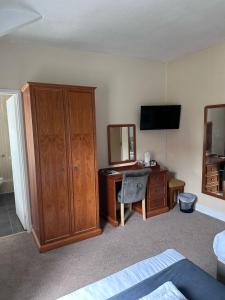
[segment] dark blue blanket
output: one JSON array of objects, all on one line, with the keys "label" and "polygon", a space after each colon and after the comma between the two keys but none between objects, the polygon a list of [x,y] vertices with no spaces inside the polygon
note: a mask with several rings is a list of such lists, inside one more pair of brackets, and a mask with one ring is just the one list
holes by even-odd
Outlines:
[{"label": "dark blue blanket", "polygon": [[111,300],[136,300],[148,294],[160,286],[164,283],[168,281],[172,281],[173,283],[188,300],[225,300],[225,286],[187,259],[184,259],[170,266],[158,273],[150,277],[128,289],[108,299]]}]

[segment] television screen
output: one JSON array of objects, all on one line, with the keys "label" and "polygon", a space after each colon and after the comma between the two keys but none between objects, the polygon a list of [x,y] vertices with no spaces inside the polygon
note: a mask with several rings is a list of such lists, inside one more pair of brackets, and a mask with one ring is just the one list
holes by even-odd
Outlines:
[{"label": "television screen", "polygon": [[179,128],[180,118],[181,105],[163,105],[159,106],[141,106],[140,126],[140,130],[145,130],[164,129],[177,129]]}]

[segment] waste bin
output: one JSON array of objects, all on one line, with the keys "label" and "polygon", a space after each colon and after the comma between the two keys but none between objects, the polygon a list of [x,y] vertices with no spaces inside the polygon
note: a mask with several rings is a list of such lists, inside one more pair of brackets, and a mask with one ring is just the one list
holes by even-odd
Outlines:
[{"label": "waste bin", "polygon": [[191,193],[180,193],[178,196],[179,203],[180,207],[180,211],[184,212],[185,213],[192,213],[194,209],[194,205],[197,198],[196,195],[195,195]]}]

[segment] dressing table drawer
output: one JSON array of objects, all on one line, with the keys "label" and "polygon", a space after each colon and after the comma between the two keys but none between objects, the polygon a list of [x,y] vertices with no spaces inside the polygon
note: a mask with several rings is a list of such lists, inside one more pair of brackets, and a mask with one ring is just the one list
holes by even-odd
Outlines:
[{"label": "dressing table drawer", "polygon": [[151,174],[149,178],[149,182],[151,186],[158,185],[162,185],[164,183],[165,179],[165,174],[163,173],[159,173],[161,172],[155,174]]},{"label": "dressing table drawer", "polygon": [[209,176],[206,176],[206,185],[208,186],[209,185],[218,184],[219,182],[219,178],[218,174],[213,174]]},{"label": "dressing table drawer", "polygon": [[218,171],[218,165],[216,164],[209,164],[211,165],[207,165],[206,168],[206,174],[213,173],[217,173]]},{"label": "dressing table drawer", "polygon": [[159,196],[153,199],[150,200],[153,200],[149,202],[149,206],[150,210],[159,209],[165,207],[165,197],[163,194],[161,197]]},{"label": "dressing table drawer", "polygon": [[217,185],[213,185],[215,186],[206,186],[207,193],[208,192],[215,193],[219,192],[218,191],[219,186]]},{"label": "dressing table drawer", "polygon": [[217,163],[213,163],[213,164],[206,165],[205,183],[206,191],[209,192],[213,193],[217,193],[219,189],[219,167]]},{"label": "dressing table drawer", "polygon": [[147,193],[147,197],[146,201],[147,211],[147,216],[152,216],[168,211],[167,202],[166,200],[167,196],[167,172],[168,171],[165,170],[161,171],[155,171],[151,173],[150,172]]},{"label": "dressing table drawer", "polygon": [[152,186],[150,187],[148,192],[149,198],[153,199],[160,198],[164,197],[165,193],[164,188],[164,186],[158,185],[154,186]]}]

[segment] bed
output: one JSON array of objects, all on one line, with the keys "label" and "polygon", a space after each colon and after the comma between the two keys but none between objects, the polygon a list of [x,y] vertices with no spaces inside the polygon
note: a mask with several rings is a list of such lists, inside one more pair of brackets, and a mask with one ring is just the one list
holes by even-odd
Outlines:
[{"label": "bed", "polygon": [[131,300],[144,299],[154,299],[147,296],[164,285],[169,287],[171,285],[185,296],[180,299],[203,300],[225,300],[225,286],[187,259],[181,254],[175,250],[169,249],[162,253],[139,262],[96,282],[86,286],[66,296],[59,298],[61,300],[104,300],[108,299],[113,300],[123,300],[127,299]]}]

